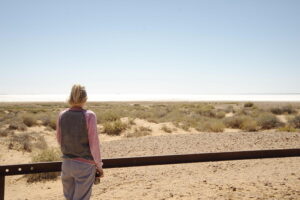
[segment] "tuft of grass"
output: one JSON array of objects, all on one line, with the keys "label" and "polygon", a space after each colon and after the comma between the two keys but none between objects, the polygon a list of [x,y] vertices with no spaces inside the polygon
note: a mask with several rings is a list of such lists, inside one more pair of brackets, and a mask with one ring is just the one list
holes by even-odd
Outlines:
[{"label": "tuft of grass", "polygon": [[149,127],[140,126],[142,127],[135,128],[133,132],[128,133],[126,136],[129,137],[140,137],[150,135],[150,134],[152,131],[153,130]]},{"label": "tuft of grass", "polygon": [[257,119],[258,124],[261,128],[262,129],[270,129],[279,127],[281,124],[281,123],[274,114],[270,113],[263,113],[259,115]]},{"label": "tuft of grass", "polygon": [[109,135],[120,135],[122,131],[126,129],[127,128],[127,124],[123,123],[120,119],[115,121],[110,122],[106,122],[103,124],[103,128],[104,128],[103,132]]},{"label": "tuft of grass", "polygon": [[[41,151],[32,157],[32,163],[41,162],[60,161],[61,159],[61,154],[59,150],[60,149],[52,148],[48,148]],[[60,172],[49,172],[45,173],[41,173],[29,174],[23,176],[27,179],[27,182],[31,183],[36,182],[50,180],[55,180],[60,174]]]},{"label": "tuft of grass", "polygon": [[168,133],[172,133],[172,129],[165,125],[164,124],[161,128],[162,131],[163,129],[163,131]]}]

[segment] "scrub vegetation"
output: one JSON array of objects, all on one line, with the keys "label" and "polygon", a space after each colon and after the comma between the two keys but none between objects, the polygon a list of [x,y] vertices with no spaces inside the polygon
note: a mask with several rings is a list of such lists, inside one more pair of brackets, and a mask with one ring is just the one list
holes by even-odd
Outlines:
[{"label": "scrub vegetation", "polygon": [[[297,131],[300,127],[300,117],[299,113],[300,107],[300,103],[278,103],[256,102],[158,102],[88,102],[85,108],[93,110],[97,116],[97,122],[101,129],[102,133],[110,135],[119,135],[125,130],[131,130],[133,136],[141,132],[140,135],[146,135],[150,132],[136,127],[132,131],[130,127],[135,126],[134,120],[138,118],[154,123],[162,123],[171,122],[178,128],[188,131],[192,129],[197,131],[206,132],[222,132],[227,129],[239,129],[242,131],[259,131],[273,129],[281,131]],[[51,131],[56,130],[56,122],[59,112],[69,106],[65,103],[3,103],[0,107],[0,137],[5,137],[11,135],[11,132],[20,131],[26,132],[27,128],[38,126],[45,126]],[[11,136],[11,148],[16,148],[30,151],[29,136]],[[161,130],[169,133],[173,131],[166,126],[162,126]],[[19,140],[23,141],[27,144],[21,147],[17,145]],[[125,122],[121,119],[125,117],[129,119]],[[17,137],[24,137],[20,139]]]}]

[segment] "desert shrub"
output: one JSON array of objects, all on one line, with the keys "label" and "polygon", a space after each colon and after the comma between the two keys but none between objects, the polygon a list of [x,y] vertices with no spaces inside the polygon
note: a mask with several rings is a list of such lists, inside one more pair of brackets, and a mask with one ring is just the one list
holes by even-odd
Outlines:
[{"label": "desert shrub", "polygon": [[252,132],[253,131],[257,131],[259,129],[256,121],[253,119],[249,117],[248,118],[244,118],[244,119],[241,125],[241,129],[243,130]]},{"label": "desert shrub", "polygon": [[274,107],[269,110],[274,114],[278,115],[285,114],[292,114],[297,112],[296,109],[294,109],[292,105],[285,105],[287,106],[279,107]]},{"label": "desert shrub", "polygon": [[128,124],[131,126],[137,124],[135,123],[133,118],[128,118]]},{"label": "desert shrub", "polygon": [[122,120],[115,120],[117,121],[106,122],[103,124],[104,132],[109,135],[120,135],[122,131],[126,129],[127,127],[128,126],[124,123],[120,121]]},{"label": "desert shrub", "polygon": [[196,128],[196,130],[200,131],[217,132],[223,132],[225,128],[225,126],[223,122],[218,120],[212,120],[210,121],[202,123],[204,124],[199,124]]},{"label": "desert shrub", "polygon": [[4,130],[0,130],[0,137],[4,137],[9,136],[7,135],[11,132],[10,131],[9,129],[2,129]]},{"label": "desert shrub", "polygon": [[[61,161],[61,154],[59,150],[60,149],[50,148],[49,149],[45,149],[40,152],[32,157],[32,161],[33,163],[40,162]],[[56,179],[60,174],[60,172],[48,172],[46,173],[39,173],[24,175],[29,183],[41,181],[50,180]]]},{"label": "desert shrub", "polygon": [[20,130],[25,131],[27,128],[25,124],[22,122],[17,120],[15,121],[10,121],[9,124],[8,129],[11,130]]},{"label": "desert shrub", "polygon": [[165,125],[164,124],[161,128],[161,130],[165,131],[163,132],[171,133],[172,131],[172,129]]},{"label": "desert shrub", "polygon": [[220,119],[225,117],[226,113],[223,111],[218,111],[220,112],[216,112],[216,116],[215,117]]},{"label": "desert shrub", "polygon": [[298,115],[296,116],[289,121],[289,124],[295,128],[300,128],[300,115]]},{"label": "desert shrub", "polygon": [[262,113],[262,114],[258,116],[257,121],[259,126],[263,129],[269,129],[278,127],[281,124],[275,115],[270,113]]},{"label": "desert shrub", "polygon": [[102,123],[116,121],[120,119],[120,116],[114,112],[110,111],[108,111],[101,114],[98,114],[97,121],[98,123]]},{"label": "desert shrub", "polygon": [[216,114],[214,110],[214,106],[210,105],[199,105],[195,110],[196,113],[202,115],[202,116],[211,117],[215,117]]},{"label": "desert shrub", "polygon": [[44,137],[45,136],[39,136],[38,138],[37,136],[36,143],[35,142],[34,147],[38,148],[39,149],[47,149],[48,147],[48,145]]},{"label": "desert shrub", "polygon": [[25,113],[27,114],[23,114],[22,117],[23,122],[26,126],[30,127],[34,125],[36,125],[36,120],[33,114],[31,114]]},{"label": "desert shrub", "polygon": [[277,129],[277,131],[286,132],[298,132],[296,131],[298,130],[293,127],[289,125],[288,125],[281,127]]},{"label": "desert shrub", "polygon": [[292,114],[297,112],[295,108],[294,109],[292,105],[285,105],[287,106],[283,106],[282,109],[283,113]]},{"label": "desert shrub", "polygon": [[274,114],[278,115],[283,114],[283,113],[282,109],[278,107],[273,107],[275,108],[271,108],[270,111]]},{"label": "desert shrub", "polygon": [[227,113],[234,112],[234,109],[232,105],[229,105],[223,110]]},{"label": "desert shrub", "polygon": [[190,125],[189,124],[176,121],[172,123],[177,127],[182,129],[186,131],[189,131],[190,127]]},{"label": "desert shrub", "polygon": [[11,136],[9,142],[8,148],[11,149],[13,149],[19,151],[24,151],[31,152],[32,150],[32,141],[33,137],[29,134],[31,133],[21,133],[23,134],[13,135]]},{"label": "desert shrub", "polygon": [[42,125],[49,127],[54,130],[56,130],[56,125],[57,117],[59,117],[55,114],[49,113],[42,113],[44,114],[40,114],[35,118],[41,121],[42,123]]},{"label": "desert shrub", "polygon": [[240,115],[238,116],[234,116],[226,118],[225,117],[224,123],[226,126],[227,127],[232,128],[236,128],[241,129],[242,127],[243,122],[245,117]]},{"label": "desert shrub", "polygon": [[253,107],[255,105],[251,102],[246,102],[244,105],[244,107]]},{"label": "desert shrub", "polygon": [[146,127],[142,126],[141,127],[135,128],[133,132],[128,133],[126,136],[129,137],[140,137],[148,135],[151,135],[149,134],[153,131],[152,130],[150,127]]}]

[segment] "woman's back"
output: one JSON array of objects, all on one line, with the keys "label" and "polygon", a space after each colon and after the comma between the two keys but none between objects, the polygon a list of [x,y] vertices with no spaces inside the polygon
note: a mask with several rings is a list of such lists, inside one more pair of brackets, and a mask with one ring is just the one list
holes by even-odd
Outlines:
[{"label": "woman's back", "polygon": [[61,150],[63,154],[62,158],[76,158],[80,157],[89,160],[93,160],[89,145],[89,141],[88,134],[86,118],[85,114],[86,110],[80,109],[77,110],[73,109],[69,109],[61,114],[59,125],[60,123],[61,139]]}]

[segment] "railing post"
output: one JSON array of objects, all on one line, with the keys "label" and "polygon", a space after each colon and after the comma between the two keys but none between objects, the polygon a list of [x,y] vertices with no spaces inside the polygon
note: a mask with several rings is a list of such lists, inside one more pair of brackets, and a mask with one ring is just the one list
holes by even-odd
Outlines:
[{"label": "railing post", "polygon": [[5,185],[5,176],[4,175],[0,175],[0,200],[4,200]]}]

